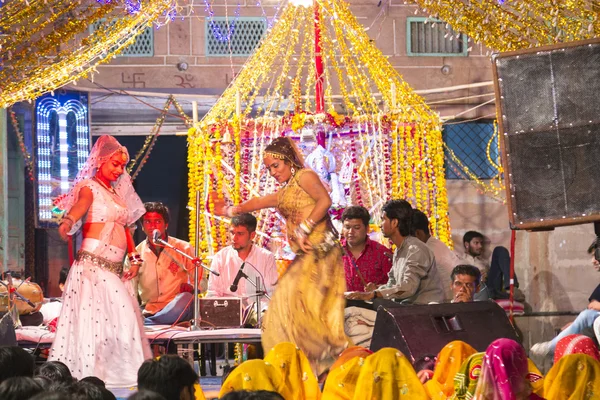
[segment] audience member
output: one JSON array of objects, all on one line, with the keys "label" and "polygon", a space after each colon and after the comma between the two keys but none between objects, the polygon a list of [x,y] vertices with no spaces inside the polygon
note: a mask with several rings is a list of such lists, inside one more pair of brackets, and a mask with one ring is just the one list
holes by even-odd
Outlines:
[{"label": "audience member", "polygon": [[472,355],[476,353],[476,350],[468,344],[462,341],[452,341],[445,346],[438,355],[431,379],[425,382],[424,386],[429,398],[434,400],[450,398],[454,395],[454,379],[456,374],[464,362]]},{"label": "audience member", "polygon": [[53,382],[48,378],[44,376],[37,376],[33,378],[37,383],[41,385],[44,390],[45,391],[49,389]]},{"label": "audience member", "polygon": [[116,400],[116,397],[107,389],[98,386],[88,382],[77,381],[69,385],[64,385],[62,389],[64,391],[70,395],[71,400]]},{"label": "audience member", "polygon": [[370,239],[368,235],[370,216],[368,210],[361,206],[350,206],[345,209],[341,217],[342,225],[342,238],[341,243],[344,250],[344,254],[343,258],[347,289],[349,291],[357,291],[361,292],[365,290],[365,286],[370,282],[380,285],[385,284],[388,279],[388,274],[391,268],[392,253],[388,248]]},{"label": "audience member", "polygon": [[0,382],[1,382],[8,378],[22,376],[33,377],[34,367],[34,359],[27,351],[17,346],[0,346]]},{"label": "audience member", "polygon": [[3,380],[0,384],[0,399],[5,400],[27,400],[39,393],[43,391],[43,387],[31,377],[27,376],[16,376]]},{"label": "audience member", "polygon": [[316,377],[313,372],[309,361],[301,350],[291,343],[287,342],[282,342],[273,347],[266,355],[264,361],[279,368],[283,378],[285,386],[290,389],[292,396],[285,400],[292,400],[317,399],[320,394],[320,388]]},{"label": "audience member", "polygon": [[30,398],[30,400],[72,400],[72,397],[67,393],[60,391],[51,391],[45,390]]},{"label": "audience member", "polygon": [[350,346],[343,351],[336,360],[331,367],[331,371],[332,370],[340,366],[346,362],[354,358],[358,357],[363,359],[374,353],[367,348],[360,346]]},{"label": "audience member", "polygon": [[[493,249],[490,268],[485,283],[491,299],[508,299],[510,296],[510,266],[511,260],[509,251],[504,247],[498,246]],[[513,279],[514,279],[514,291],[513,295],[515,300],[521,302],[525,300],[524,294],[518,289],[519,285],[517,277],[515,272]]]},{"label": "audience member", "polygon": [[464,253],[459,255],[460,260],[465,264],[476,266],[480,270],[483,282],[485,282],[489,268],[488,262],[483,258],[484,244],[484,236],[482,233],[475,231],[468,231],[463,236]]},{"label": "audience member", "polygon": [[[589,303],[587,309],[582,311],[571,324],[564,328],[560,334],[550,341],[542,342],[533,345],[530,350],[530,354],[538,358],[544,358],[547,356],[553,356],[557,343],[562,339],[567,336],[575,334],[581,334],[595,339],[594,326],[594,322],[600,314],[600,283],[588,299]],[[592,256],[592,264],[596,270],[600,270],[600,265],[596,259]],[[596,240],[588,249],[588,253],[594,254],[596,246]],[[535,361],[542,361],[537,359]]]},{"label": "audience member", "polygon": [[163,355],[158,360],[154,359],[146,360],[142,365],[138,371],[138,388],[141,390],[149,390],[160,394],[167,400],[190,400],[195,398],[195,389],[194,385],[198,382],[199,377],[189,363],[179,356],[171,355]]},{"label": "audience member", "polygon": [[413,228],[414,236],[426,244],[428,248],[432,251],[435,257],[437,269],[440,275],[440,279],[444,293],[445,299],[447,302],[453,298],[452,283],[451,274],[455,266],[459,265],[460,261],[457,255],[443,242],[430,234],[429,221],[426,214],[419,210],[414,210],[413,215]]},{"label": "audience member", "polygon": [[479,269],[471,265],[458,265],[452,270],[451,277],[452,303],[467,302],[474,301],[474,296],[479,286],[481,277]]},{"label": "audience member", "polygon": [[220,398],[222,400],[285,400],[279,393],[271,391],[262,390],[254,391],[250,391],[243,390],[231,392]]},{"label": "audience member", "polygon": [[558,341],[554,354],[554,365],[564,356],[571,354],[586,354],[598,361],[600,361],[600,354],[598,348],[593,339],[587,336],[578,334],[575,334],[564,337]]},{"label": "audience member", "polygon": [[69,383],[73,382],[73,378],[69,369],[66,364],[59,361],[47,361],[36,368],[34,372],[34,377],[38,377],[40,376],[48,378],[51,382],[56,383]]},{"label": "audience member", "polygon": [[400,399],[408,395],[406,398],[422,399],[426,399],[427,395],[412,366],[408,359],[398,350],[393,348],[384,348],[379,350],[365,359],[357,379],[356,393],[360,394],[360,398],[369,399]]},{"label": "audience member", "polygon": [[128,400],[166,400],[165,397],[158,393],[148,390],[141,390],[128,397]]},{"label": "audience member", "polygon": [[461,366],[455,376],[454,381],[455,397],[459,400],[469,400],[473,398],[481,372],[485,352],[479,352],[470,356]]},{"label": "audience member", "polygon": [[513,340],[504,338],[496,340],[489,345],[485,354],[480,377],[477,384],[474,398],[482,400],[507,399],[527,399],[536,400],[541,398],[532,392],[531,384],[527,378],[528,370],[528,359],[522,346]]},{"label": "audience member", "polygon": [[106,388],[106,385],[104,381],[97,377],[93,376],[89,376],[81,379],[80,382],[87,382],[102,388]]},{"label": "audience member", "polygon": [[366,292],[351,292],[345,296],[349,299],[362,300],[373,300],[377,298],[392,299],[396,301],[411,304],[427,304],[431,302],[443,302],[444,296],[433,252],[420,240],[410,235],[412,223],[412,207],[406,200],[390,200],[382,208],[383,213],[382,232],[384,236],[390,239],[396,246],[392,269],[390,270],[387,284],[379,286],[373,283],[368,283]]},{"label": "audience member", "polygon": [[571,354],[563,357],[549,371],[544,380],[544,398],[547,400],[564,400],[597,399],[600,392],[600,363],[596,360],[586,354]]},{"label": "audience member", "polygon": [[[192,261],[168,247],[153,243],[152,239],[155,230],[159,231],[161,239],[191,257],[195,255],[194,247],[187,242],[168,235],[167,230],[170,220],[169,209],[161,202],[148,202],[144,204],[146,212],[142,217],[142,228],[147,237],[136,248],[143,261],[135,280],[143,308],[144,323],[148,325],[159,324],[165,324],[169,325],[181,321],[189,321],[192,317],[192,310],[193,286],[189,284],[193,282],[195,266]],[[202,277],[202,269],[198,269],[199,277]]]},{"label": "audience member", "polygon": [[361,369],[364,364],[365,358],[370,356],[370,354],[363,354],[361,355],[357,355],[338,365],[334,364],[330,370],[324,385],[321,400],[352,400],[356,391],[356,386]]},{"label": "audience member", "polygon": [[292,389],[287,387],[285,384],[284,378],[277,366],[259,359],[246,361],[233,370],[222,385],[219,395],[219,399],[231,392],[246,390],[250,391],[263,390],[276,392],[282,395],[286,399],[290,399],[293,395]]},{"label": "audience member", "polygon": [[[243,213],[232,217],[230,231],[231,244],[217,252],[211,262],[211,269],[218,272],[219,276],[211,274],[208,283],[207,297],[244,297],[257,292],[250,282],[255,283],[258,277],[269,295],[273,294],[274,286],[278,278],[275,256],[269,251],[253,243],[256,236],[257,219],[251,214]],[[238,272],[244,263],[244,273],[249,277],[240,281],[236,291],[231,291],[230,288]],[[251,298],[244,298],[244,304],[249,305],[252,300]],[[260,302],[265,305],[268,301],[263,297]]]},{"label": "audience member", "polygon": [[435,365],[437,360],[436,356],[429,354],[430,355],[425,355],[416,360],[413,364],[413,366],[418,377],[421,382],[424,383],[431,379],[433,376]]}]

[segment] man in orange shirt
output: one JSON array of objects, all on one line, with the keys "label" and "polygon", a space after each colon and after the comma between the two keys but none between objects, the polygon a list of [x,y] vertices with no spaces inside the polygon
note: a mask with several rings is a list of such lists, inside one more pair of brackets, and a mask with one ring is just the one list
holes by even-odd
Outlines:
[{"label": "man in orange shirt", "polygon": [[[194,248],[188,242],[166,235],[169,222],[169,210],[165,205],[159,202],[148,202],[144,204],[146,211],[142,218],[142,226],[147,239],[140,243],[136,248],[143,261],[138,273],[137,282],[138,293],[141,299],[145,324],[164,324],[169,325],[191,319],[193,310],[193,286],[194,264],[188,259],[169,248],[160,245],[156,245],[152,242],[153,232],[158,229],[161,239],[194,258]],[[205,288],[198,288],[203,292]]]}]

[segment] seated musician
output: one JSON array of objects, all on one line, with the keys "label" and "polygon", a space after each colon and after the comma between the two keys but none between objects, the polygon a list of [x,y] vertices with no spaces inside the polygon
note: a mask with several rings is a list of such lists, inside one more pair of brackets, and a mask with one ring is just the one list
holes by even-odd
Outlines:
[{"label": "seated musician", "polygon": [[[137,290],[142,302],[144,321],[146,325],[161,324],[167,325],[192,320],[193,308],[193,291],[194,263],[172,249],[153,243],[152,238],[154,230],[160,231],[160,238],[190,256],[194,257],[194,247],[187,242],[167,235],[167,230],[170,218],[169,209],[161,202],[148,202],[144,204],[146,212],[142,217],[142,228],[148,239],[141,242],[136,248],[143,261],[134,283],[137,284]],[[202,269],[197,272],[202,277]],[[203,290],[200,284],[199,291]]]},{"label": "seated musician", "polygon": [[[218,272],[219,276],[213,274],[209,276],[207,297],[240,297],[244,299],[243,304],[247,306],[252,304],[257,297],[250,296],[256,292],[254,287],[249,281],[256,283],[258,277],[263,290],[272,295],[278,276],[275,257],[271,252],[252,243],[256,235],[257,220],[252,214],[244,213],[232,218],[231,225],[229,231],[231,244],[217,252],[212,260],[211,269]],[[235,279],[243,263],[244,265],[243,271],[249,279],[241,279],[235,292],[231,290],[231,286]],[[261,301],[262,310],[268,301],[264,296]]]}]

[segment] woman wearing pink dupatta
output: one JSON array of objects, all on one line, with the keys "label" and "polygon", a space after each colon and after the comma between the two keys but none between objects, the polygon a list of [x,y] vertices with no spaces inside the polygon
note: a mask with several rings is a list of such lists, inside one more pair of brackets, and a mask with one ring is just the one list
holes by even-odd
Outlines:
[{"label": "woman wearing pink dupatta", "polygon": [[542,398],[533,393],[531,385],[527,378],[528,370],[528,359],[523,347],[513,340],[509,339],[498,339],[490,344],[486,351],[483,362],[482,371],[475,393],[474,399],[479,400],[538,400]]}]

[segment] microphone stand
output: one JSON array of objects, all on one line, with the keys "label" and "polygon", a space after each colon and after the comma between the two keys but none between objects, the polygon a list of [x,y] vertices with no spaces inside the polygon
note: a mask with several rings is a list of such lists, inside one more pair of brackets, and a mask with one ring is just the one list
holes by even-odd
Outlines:
[{"label": "microphone stand", "polygon": [[272,299],[265,290],[261,290],[261,284],[259,275],[256,278],[256,283],[249,279],[246,274],[242,274],[242,277],[248,281],[256,289],[256,293],[247,297],[256,297],[257,317],[257,324],[260,328],[262,322],[261,311],[261,297],[263,296],[270,300]]},{"label": "microphone stand", "polygon": [[194,302],[193,319],[192,323],[190,327],[190,331],[200,330],[199,304],[198,277],[198,267],[201,267],[205,270],[219,277],[219,273],[202,264],[198,259],[200,241],[198,232],[199,228],[200,208],[200,191],[196,191],[196,230],[195,253],[196,257],[191,256],[165,241],[160,238],[152,241],[156,244],[159,244],[173,250],[182,256],[193,262],[195,266],[194,271],[194,289],[193,300]]}]

